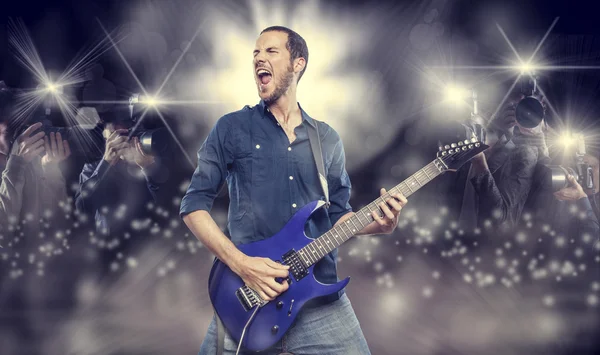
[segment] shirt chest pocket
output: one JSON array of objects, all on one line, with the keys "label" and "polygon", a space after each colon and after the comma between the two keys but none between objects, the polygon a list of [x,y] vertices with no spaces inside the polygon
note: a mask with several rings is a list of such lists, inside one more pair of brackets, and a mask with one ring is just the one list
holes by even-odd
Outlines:
[{"label": "shirt chest pocket", "polygon": [[250,157],[252,184],[255,185],[261,185],[267,183],[273,183],[275,176],[278,172],[277,165],[277,158],[274,151],[274,144],[270,141],[269,137],[264,137],[260,135],[255,135],[252,140],[252,144],[250,148]]}]

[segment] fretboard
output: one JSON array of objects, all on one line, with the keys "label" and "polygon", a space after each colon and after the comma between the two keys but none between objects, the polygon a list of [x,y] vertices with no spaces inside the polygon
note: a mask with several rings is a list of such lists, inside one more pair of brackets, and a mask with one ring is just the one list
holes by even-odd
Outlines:
[{"label": "fretboard", "polygon": [[371,214],[374,210],[379,216],[383,216],[383,212],[379,205],[389,199],[394,194],[400,192],[406,197],[411,195],[443,172],[436,165],[434,160],[426,166],[418,171],[402,182],[391,189],[389,191],[358,211],[351,217],[336,226],[301,249],[298,252],[303,261],[307,267],[316,263],[322,258],[348,240],[372,222],[374,219]]}]

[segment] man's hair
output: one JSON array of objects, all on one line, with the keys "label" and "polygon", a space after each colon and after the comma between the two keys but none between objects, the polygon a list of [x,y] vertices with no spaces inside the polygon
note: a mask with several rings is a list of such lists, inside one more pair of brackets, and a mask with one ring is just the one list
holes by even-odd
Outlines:
[{"label": "man's hair", "polygon": [[290,53],[291,61],[292,62],[296,59],[301,57],[305,59],[305,65],[303,69],[299,74],[298,81],[299,82],[306,69],[308,63],[309,55],[308,48],[306,43],[304,39],[296,32],[286,27],[282,26],[270,26],[272,27],[265,28],[260,34],[267,32],[277,31],[286,33],[288,36],[286,47]]}]

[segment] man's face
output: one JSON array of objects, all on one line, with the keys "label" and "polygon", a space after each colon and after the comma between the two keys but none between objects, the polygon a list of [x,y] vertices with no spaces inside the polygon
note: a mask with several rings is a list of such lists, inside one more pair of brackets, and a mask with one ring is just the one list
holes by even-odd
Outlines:
[{"label": "man's face", "polygon": [[294,73],[290,57],[290,53],[286,47],[288,37],[287,33],[276,31],[269,31],[260,35],[256,42],[255,48],[253,53],[254,57],[253,63],[254,73],[259,95],[265,102],[270,103],[277,101],[282,95],[286,93],[293,81]]},{"label": "man's face", "polygon": [[7,155],[9,154],[9,150],[10,146],[9,141],[8,126],[4,123],[0,123],[0,154]]}]

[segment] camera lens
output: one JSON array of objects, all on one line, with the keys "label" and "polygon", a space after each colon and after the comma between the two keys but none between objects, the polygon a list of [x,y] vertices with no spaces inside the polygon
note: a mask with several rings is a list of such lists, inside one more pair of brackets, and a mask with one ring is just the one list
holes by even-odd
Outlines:
[{"label": "camera lens", "polygon": [[526,97],[520,101],[517,105],[515,114],[517,122],[523,127],[528,128],[533,128],[538,126],[544,117],[544,110],[542,105],[536,98],[532,97]]},{"label": "camera lens", "polygon": [[566,168],[562,166],[550,166],[551,172],[551,179],[552,191],[555,192],[560,190],[569,186],[568,175],[576,176],[575,171],[570,168]]}]

